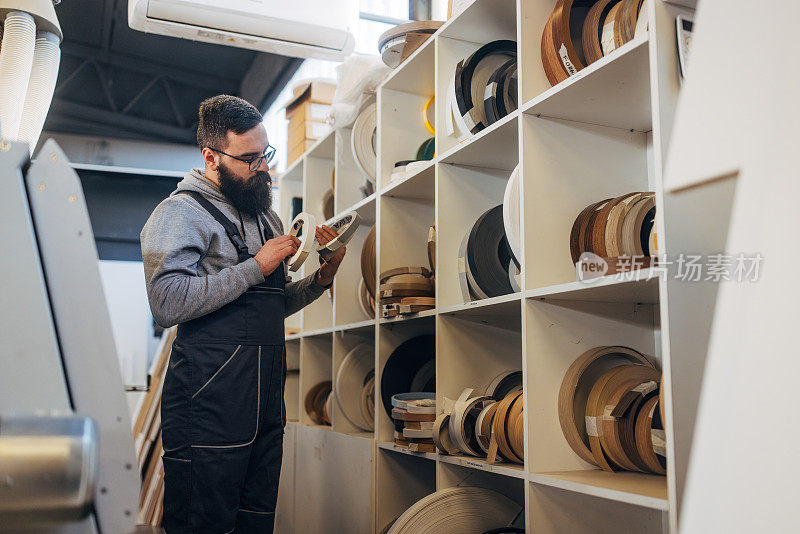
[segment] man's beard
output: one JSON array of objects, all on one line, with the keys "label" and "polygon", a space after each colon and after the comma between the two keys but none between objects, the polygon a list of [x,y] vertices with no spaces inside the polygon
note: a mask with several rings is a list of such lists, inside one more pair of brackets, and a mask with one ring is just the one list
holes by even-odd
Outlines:
[{"label": "man's beard", "polygon": [[268,172],[258,170],[254,175],[244,179],[238,177],[222,164],[219,164],[218,169],[220,190],[236,209],[251,216],[255,216],[259,213],[266,211],[271,207],[271,178]]}]

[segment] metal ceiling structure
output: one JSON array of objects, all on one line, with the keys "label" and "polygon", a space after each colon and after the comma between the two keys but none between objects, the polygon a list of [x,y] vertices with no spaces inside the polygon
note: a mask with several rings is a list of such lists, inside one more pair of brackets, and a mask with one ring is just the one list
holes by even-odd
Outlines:
[{"label": "metal ceiling structure", "polygon": [[46,131],[118,138],[185,143],[195,143],[198,104],[205,98],[222,93],[241,96],[264,112],[302,63],[302,59],[292,58],[226,46],[203,43],[144,33],[130,29],[127,22],[127,0],[62,0],[55,8],[63,30],[62,57],[54,98],[45,126]]}]

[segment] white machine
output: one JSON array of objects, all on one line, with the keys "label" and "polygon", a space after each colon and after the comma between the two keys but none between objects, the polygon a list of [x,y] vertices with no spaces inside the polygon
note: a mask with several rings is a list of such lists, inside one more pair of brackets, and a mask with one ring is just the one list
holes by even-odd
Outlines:
[{"label": "white machine", "polygon": [[100,279],[97,252],[81,185],[60,148],[51,139],[41,147],[36,161],[30,162],[28,145],[0,140],[0,249],[5,253],[0,265],[2,296],[0,313],[0,482],[0,532],[37,528],[36,532],[67,534],[128,533],[134,530],[140,485],[129,416],[110,321]]},{"label": "white machine", "polygon": [[341,60],[353,51],[355,41],[352,33],[358,21],[358,0],[227,0],[223,2],[218,0],[128,0],[128,21],[131,28],[145,32],[250,49],[286,56],[335,60]]}]

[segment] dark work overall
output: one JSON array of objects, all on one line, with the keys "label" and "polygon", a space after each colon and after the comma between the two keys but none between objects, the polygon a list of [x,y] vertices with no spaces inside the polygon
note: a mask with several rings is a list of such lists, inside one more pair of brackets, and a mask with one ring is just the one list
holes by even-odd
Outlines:
[{"label": "dark work overall", "polygon": [[[272,532],[281,464],[285,409],[283,403],[285,375],[284,328],[285,296],[285,273],[280,264],[262,283],[251,287],[238,298],[214,312],[179,325],[164,382],[161,407],[165,478],[163,522],[167,534],[263,534]],[[199,193],[183,191],[196,199],[223,227],[237,250],[239,263],[252,257],[236,226]],[[273,237],[264,221],[265,240]]]}]

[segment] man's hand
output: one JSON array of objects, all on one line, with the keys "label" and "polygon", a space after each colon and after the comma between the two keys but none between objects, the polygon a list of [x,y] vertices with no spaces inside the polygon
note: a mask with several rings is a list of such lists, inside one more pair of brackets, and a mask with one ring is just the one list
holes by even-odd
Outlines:
[{"label": "man's hand", "polygon": [[[324,287],[330,285],[346,253],[346,247],[342,247],[332,256],[326,262],[320,255],[320,260],[321,266],[317,272],[316,279],[317,284]],[[316,238],[320,245],[324,246],[337,237],[338,233],[326,225],[316,228]]]},{"label": "man's hand", "polygon": [[285,235],[268,240],[262,247],[255,256],[255,258],[261,268],[262,273],[267,276],[273,272],[286,258],[290,257],[296,253],[301,243],[295,236]]}]

